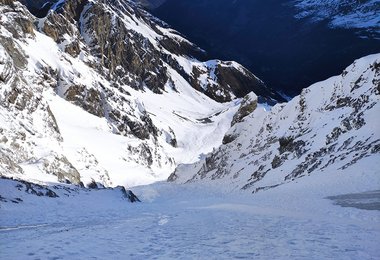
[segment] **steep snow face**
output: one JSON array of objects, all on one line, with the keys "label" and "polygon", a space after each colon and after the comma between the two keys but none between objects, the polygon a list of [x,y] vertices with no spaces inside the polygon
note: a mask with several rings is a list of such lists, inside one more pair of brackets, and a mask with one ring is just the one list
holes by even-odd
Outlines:
[{"label": "steep snow face", "polygon": [[294,3],[299,12],[296,16],[296,18],[311,18],[316,21],[328,20],[331,27],[346,28],[364,29],[375,34],[377,38],[380,38],[380,2],[377,0],[367,0],[363,1],[341,0],[295,0]]},{"label": "steep snow face", "polygon": [[340,75],[312,85],[288,103],[275,105],[270,111],[264,111],[260,106],[240,123],[236,123],[226,134],[224,145],[206,157],[199,163],[179,166],[176,171],[169,179],[180,183],[191,182],[204,182],[211,183],[232,189],[244,189],[255,192],[277,186],[311,174],[320,174],[321,179],[323,174],[335,172],[342,174],[349,172],[357,173],[357,178],[368,178],[374,180],[379,186],[378,170],[380,166],[380,123],[377,118],[380,112],[380,53],[357,60]]},{"label": "steep snow face", "polygon": [[[262,82],[241,66],[233,62],[211,61],[199,61],[191,56],[191,50],[200,51],[176,32],[156,24],[153,17],[128,2],[114,1],[110,2],[86,1],[65,1],[64,6],[58,7],[59,12],[51,11],[47,17],[40,19],[33,17],[24,6],[17,2],[0,6],[2,22],[0,28],[0,169],[1,175],[37,182],[67,182],[88,184],[95,181],[107,186],[123,185],[127,187],[166,179],[178,163],[192,163],[219,146],[239,105],[239,99],[223,103],[219,103],[211,98],[227,100],[235,96],[231,89],[239,89],[237,78],[252,79],[256,82]],[[177,52],[171,52],[164,47],[163,41],[169,46],[179,47]],[[99,24],[99,31],[90,29]],[[109,27],[105,26],[110,22],[114,25]],[[197,83],[202,81],[202,87]]]}]

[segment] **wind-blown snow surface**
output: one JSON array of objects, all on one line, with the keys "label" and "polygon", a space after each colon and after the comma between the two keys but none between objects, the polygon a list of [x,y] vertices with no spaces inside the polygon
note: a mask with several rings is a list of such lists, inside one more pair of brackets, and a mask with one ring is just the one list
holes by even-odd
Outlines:
[{"label": "wind-blown snow surface", "polygon": [[109,191],[91,190],[57,198],[39,197],[20,192],[8,183],[1,182],[1,190],[8,196],[18,197],[23,200],[22,204],[8,203],[1,203],[0,234],[0,259],[183,259],[228,259],[235,258],[258,259],[376,259],[380,257],[378,246],[380,242],[380,212],[337,206],[327,196],[368,191],[380,187],[370,179],[362,178],[352,171],[345,174],[340,174],[333,172],[306,177],[297,181],[253,195],[235,192],[229,193],[200,184],[191,184],[181,185],[170,183],[158,183],[147,186],[137,187],[133,190],[143,203],[131,204]]}]

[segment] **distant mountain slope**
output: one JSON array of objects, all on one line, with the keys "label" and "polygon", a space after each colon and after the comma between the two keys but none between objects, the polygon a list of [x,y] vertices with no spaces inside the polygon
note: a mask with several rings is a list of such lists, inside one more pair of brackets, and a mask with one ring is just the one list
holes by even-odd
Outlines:
[{"label": "distant mountain slope", "polygon": [[380,1],[376,0],[353,1],[351,0],[293,0],[294,3],[299,12],[295,17],[300,19],[305,18],[310,18],[315,21],[321,21],[325,20],[329,21],[329,25],[332,27],[351,28],[359,29],[373,37],[380,39]]},{"label": "distant mountain slope", "polygon": [[209,57],[219,57],[235,60],[246,66],[271,87],[285,92],[291,95],[299,94],[302,89],[313,83],[324,79],[332,75],[338,74],[354,60],[367,55],[380,52],[380,41],[379,22],[380,12],[379,1],[350,1],[274,0],[262,1],[254,0],[250,1],[240,0],[195,0],[191,1],[183,0],[168,0],[162,5],[153,11],[154,14],[184,34],[208,52]]},{"label": "distant mountain slope", "polygon": [[[270,111],[264,111],[260,106],[230,129],[225,136],[223,145],[196,164],[182,165],[170,176],[169,180],[181,183],[192,182],[214,183],[227,189],[242,189],[254,192],[275,187],[308,175],[320,173],[320,179],[325,174],[352,174],[358,178],[364,178],[378,175],[378,170],[380,166],[380,122],[378,118],[380,111],[380,53],[357,60],[340,75],[315,84],[303,90],[301,94],[287,103],[275,105]],[[239,111],[246,110],[244,106]]]},{"label": "distant mountain slope", "polygon": [[133,1],[139,4],[140,4],[146,8],[150,9],[154,9],[157,8],[166,2],[166,0],[131,0]]}]

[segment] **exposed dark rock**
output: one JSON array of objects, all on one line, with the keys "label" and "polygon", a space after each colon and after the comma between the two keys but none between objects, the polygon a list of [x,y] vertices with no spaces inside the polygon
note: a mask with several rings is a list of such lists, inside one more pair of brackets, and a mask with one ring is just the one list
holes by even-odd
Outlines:
[{"label": "exposed dark rock", "polygon": [[178,179],[178,175],[176,174],[176,170],[172,173],[171,173],[167,180],[169,182],[173,182],[177,180]]},{"label": "exposed dark rock", "polygon": [[253,112],[257,107],[257,97],[254,93],[250,93],[244,97],[239,108],[239,109],[236,114],[235,114],[231,123],[231,126],[235,125],[235,124],[240,122],[247,116]]},{"label": "exposed dark rock", "polygon": [[294,138],[292,137],[282,137],[278,139],[280,140],[279,141],[280,147],[279,148],[280,154],[286,151],[291,151],[293,142],[294,142]]},{"label": "exposed dark rock", "polygon": [[205,52],[198,47],[191,43],[186,41],[172,41],[174,40],[168,37],[162,37],[164,38],[160,40],[161,45],[167,50],[171,53],[179,55],[189,56],[190,57],[194,57],[200,60],[205,60],[206,56]]},{"label": "exposed dark rock", "polygon": [[10,5],[8,6],[14,7],[14,1],[16,0],[0,0],[0,3],[6,5]]},{"label": "exposed dark rock", "polygon": [[269,172],[269,169],[268,169],[265,171],[264,172],[265,167],[264,165],[260,165],[258,169],[254,172],[248,180],[248,183],[244,185],[241,189],[244,190],[251,188],[254,184],[258,182],[262,179],[263,179],[265,175]]},{"label": "exposed dark rock", "polygon": [[35,26],[34,26],[32,18],[29,12],[22,8],[18,8],[19,3],[15,3],[15,1],[2,0],[2,4],[6,6],[4,10],[2,11],[5,13],[13,13],[22,14],[20,15],[14,15],[7,17],[13,20],[9,22],[1,24],[5,26],[8,31],[12,33],[13,37],[18,39],[18,38],[30,36],[34,37],[34,32]]},{"label": "exposed dark rock", "polygon": [[141,202],[137,196],[130,190],[126,190],[125,187],[121,186],[118,186],[114,189],[119,189],[122,193],[125,198],[130,202],[132,203],[137,202]]},{"label": "exposed dark rock", "polygon": [[271,164],[273,169],[278,168],[280,165],[281,167],[282,162],[283,162],[279,156],[277,154],[273,159],[272,163]]},{"label": "exposed dark rock", "polygon": [[223,138],[222,143],[225,145],[232,142],[236,139],[236,136],[228,134],[226,134]]},{"label": "exposed dark rock", "polygon": [[48,16],[43,24],[42,29],[43,32],[48,36],[58,43],[62,43],[65,39],[63,36],[66,34],[70,36],[75,36],[79,37],[76,30],[75,26],[72,25],[67,18],[61,14],[60,14],[53,12],[48,15]]},{"label": "exposed dark rock", "polygon": [[49,189],[49,190],[45,192],[45,196],[51,197],[52,198],[59,197],[55,192]]},{"label": "exposed dark rock", "polygon": [[24,172],[22,168],[18,165],[17,161],[12,157],[5,152],[0,149],[0,163],[2,167],[0,167],[0,171],[4,166],[3,170],[5,171],[6,170],[11,172],[20,173],[22,174]]},{"label": "exposed dark rock", "polygon": [[81,85],[73,85],[66,90],[65,96],[68,101],[71,101],[78,106],[83,108],[85,110],[92,114],[100,117],[104,117],[104,113],[105,114],[103,105],[104,103],[102,98],[97,90],[93,89],[87,89],[85,86]]},{"label": "exposed dark rock", "polygon": [[98,189],[98,187],[97,183],[93,180],[92,179],[91,183],[90,183],[86,186],[90,189]]},{"label": "exposed dark rock", "polygon": [[[4,37],[0,35],[0,43],[4,48],[7,52],[7,53],[11,58],[11,60],[5,61],[5,60],[1,62],[7,62],[9,67],[8,71],[11,71],[11,68],[13,64],[16,68],[21,69],[25,68],[27,64],[26,56],[20,49],[20,48],[15,45],[15,43],[12,38]],[[6,79],[5,75],[1,76],[2,80],[3,81],[7,80]]]},{"label": "exposed dark rock", "polygon": [[153,159],[154,151],[151,150],[147,144],[143,143],[136,147],[128,146],[128,149],[132,155],[133,154],[138,157],[138,162],[142,165],[144,165],[150,167],[153,163]]},{"label": "exposed dark rock", "polygon": [[375,145],[371,150],[371,153],[380,153],[380,144]]},{"label": "exposed dark rock", "polygon": [[287,152],[296,152],[294,153],[298,156],[296,157],[300,157],[303,153],[304,152],[302,148],[305,146],[305,142],[303,140],[299,140],[295,141],[296,140],[292,137],[290,136],[288,137],[282,137],[279,139],[279,143],[280,145],[279,150],[280,154]]},{"label": "exposed dark rock", "polygon": [[[266,86],[263,81],[262,81],[256,77],[250,72],[242,67],[239,70],[233,66],[227,66],[219,64],[216,69],[215,73],[218,79],[218,82],[223,89],[231,89],[234,94],[238,97],[243,97],[247,94],[252,91],[256,94],[260,96],[270,97],[279,100],[283,99],[273,91],[269,90]],[[228,65],[232,64],[226,63]]]},{"label": "exposed dark rock", "polygon": [[45,171],[58,177],[58,181],[66,183],[69,181],[69,183],[78,184],[81,182],[80,177],[80,175],[76,168],[71,164],[65,156],[61,156],[55,155],[51,158],[47,158],[43,160],[43,166]]},{"label": "exposed dark rock", "polygon": [[[108,69],[113,78],[115,76],[120,80],[124,80],[119,75],[113,75],[119,65],[129,74],[136,78],[135,84],[131,84],[126,78],[123,83],[131,85],[138,89],[142,89],[146,86],[156,93],[161,93],[168,79],[166,68],[162,62],[161,55],[154,47],[150,41],[134,31],[128,31],[119,17],[112,17],[110,13],[105,10],[102,5],[91,5],[90,9],[86,12],[85,16],[94,15],[84,27],[86,32],[94,36],[93,42],[89,43],[93,54],[100,59],[102,65]],[[131,7],[127,6],[127,10],[133,13],[139,14],[138,9],[130,9]],[[123,9],[126,7],[118,7]]]},{"label": "exposed dark rock", "polygon": [[[3,176],[0,175],[0,179],[12,180],[17,183],[19,183],[15,186],[20,190],[24,189],[23,190],[27,193],[38,196],[45,196],[53,198],[55,198],[59,197],[54,191],[46,186],[37,184],[22,180],[10,178]],[[22,202],[22,199],[17,199],[17,204],[18,202]]]},{"label": "exposed dark rock", "polygon": [[146,139],[148,139],[151,133],[153,133],[155,135],[157,132],[157,130],[151,121],[151,120],[148,116],[145,116],[141,117],[141,120],[146,123],[145,125],[139,122],[133,121],[132,121],[127,118],[125,122],[133,134],[134,135],[139,138],[143,140]]}]

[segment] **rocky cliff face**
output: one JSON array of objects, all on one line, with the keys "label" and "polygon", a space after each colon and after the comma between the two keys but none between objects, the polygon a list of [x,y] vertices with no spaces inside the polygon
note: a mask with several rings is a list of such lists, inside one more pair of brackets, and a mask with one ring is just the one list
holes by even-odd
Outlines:
[{"label": "rocky cliff face", "polygon": [[169,70],[173,70],[180,75],[196,89],[204,93],[215,100],[224,102],[229,101],[235,96],[241,97],[253,90],[266,97],[279,98],[275,93],[265,87],[264,83],[240,65],[232,62],[210,61],[200,62],[204,56],[204,51],[195,46],[165,24],[152,16],[129,1],[108,0],[102,2],[74,1],[67,0],[61,7],[57,8],[57,12],[49,13],[44,23],[41,27],[41,30],[60,44],[70,38],[69,42],[64,44],[65,50],[75,57],[80,51],[79,41],[83,38],[83,43],[97,60],[97,69],[101,71],[104,76],[118,86],[127,85],[140,90],[147,88],[156,93],[162,93],[174,80]]},{"label": "rocky cliff face", "polygon": [[225,136],[223,145],[200,162],[192,165],[181,165],[168,179],[179,183],[192,182],[206,182],[222,184],[230,189],[242,189],[255,192],[277,186],[311,174],[328,174],[332,172],[341,172],[342,174],[356,165],[361,165],[356,168],[361,170],[355,174],[362,174],[364,179],[367,173],[377,171],[380,159],[380,125],[377,119],[380,112],[380,55],[376,54],[357,60],[340,75],[315,84],[303,90],[301,94],[288,103],[275,105],[270,111],[264,111],[260,106],[242,120],[238,120]]},{"label": "rocky cliff face", "polygon": [[[216,60],[203,61],[204,52],[165,24],[129,1],[108,0],[104,1],[71,0],[61,1],[21,1],[1,0],[0,49],[0,122],[0,168],[3,175],[38,181],[44,179],[87,184],[95,181],[107,186],[118,184],[129,185],[126,176],[133,175],[136,183],[148,183],[169,174],[177,162],[194,160],[198,155],[211,149],[219,144],[235,109],[237,103],[232,100],[254,90],[266,100],[274,100],[279,97],[250,72],[237,63]],[[196,146],[189,148],[194,134],[199,129],[205,139],[217,128],[211,143],[203,148]],[[179,155],[183,149],[193,151],[188,157]]]},{"label": "rocky cliff face", "polygon": [[27,74],[28,64],[27,57],[19,43],[13,39],[27,40],[34,37],[34,26],[32,21],[33,17],[23,7],[16,3],[8,2],[4,2],[1,8],[2,18],[3,22],[1,26],[2,32],[0,36],[0,79],[1,91],[0,102],[1,106],[0,151],[0,171],[2,175],[13,175],[18,176],[23,175],[24,171],[20,164],[27,161],[33,161],[38,164],[42,169],[55,175],[62,181],[69,181],[78,184],[80,181],[80,177],[77,171],[67,159],[64,155],[58,152],[53,152],[47,155],[43,158],[38,158],[34,156],[37,147],[35,141],[29,136],[37,136],[41,140],[45,138],[49,138],[53,145],[61,141],[61,138],[57,124],[48,104],[43,99],[42,94],[44,86],[38,81],[43,80],[43,75],[38,75],[35,79],[37,82],[31,86],[30,83],[34,77]]}]

